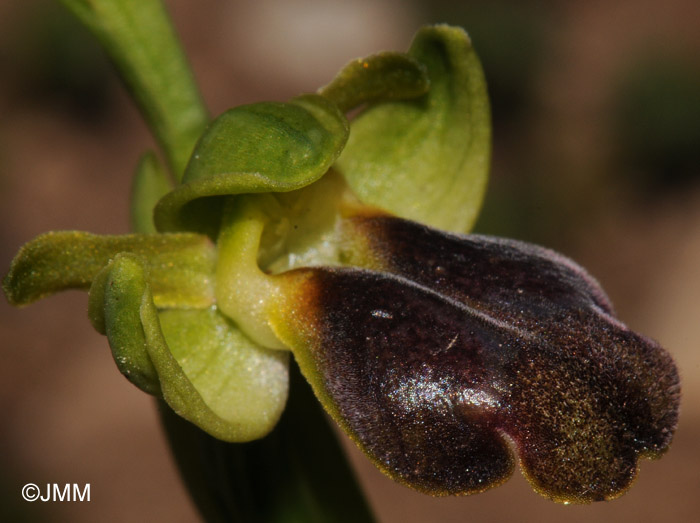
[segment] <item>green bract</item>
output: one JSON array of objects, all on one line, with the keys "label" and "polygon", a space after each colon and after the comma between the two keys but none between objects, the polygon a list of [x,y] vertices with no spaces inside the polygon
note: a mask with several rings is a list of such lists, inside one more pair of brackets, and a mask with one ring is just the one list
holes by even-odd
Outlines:
[{"label": "green bract", "polygon": [[150,127],[162,147],[176,179],[180,178],[190,155],[193,146],[207,122],[208,117],[178,41],[160,0],[61,0],[97,37],[116,65]]}]

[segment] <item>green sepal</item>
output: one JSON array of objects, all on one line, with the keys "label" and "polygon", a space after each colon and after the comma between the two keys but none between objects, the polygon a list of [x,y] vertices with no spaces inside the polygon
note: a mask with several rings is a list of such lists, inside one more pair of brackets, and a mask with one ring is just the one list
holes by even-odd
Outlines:
[{"label": "green sepal", "polygon": [[88,289],[96,275],[119,253],[126,252],[142,256],[147,261],[154,298],[159,306],[208,307],[214,302],[214,294],[212,278],[216,255],[214,246],[206,236],[187,233],[171,234],[136,234],[117,236],[103,236],[77,231],[58,231],[43,234],[23,246],[11,264],[10,271],[3,281],[3,289],[11,305],[26,305],[55,292],[70,289]]},{"label": "green sepal", "polygon": [[[135,255],[119,254],[96,279],[90,301],[91,321],[101,325],[108,338],[115,362],[124,376],[141,389],[164,399],[175,412],[213,436],[226,441],[245,442],[265,436],[277,423],[287,399],[289,354],[285,351],[268,350],[255,345],[213,307],[201,310],[174,309],[158,311],[153,301],[145,261]],[[101,299],[103,313],[99,313]]]},{"label": "green sepal", "polygon": [[146,349],[146,341],[140,318],[140,306],[146,283],[146,276],[143,269],[144,261],[136,256],[127,254],[120,254],[96,276],[90,291],[89,317],[96,330],[107,336],[114,360],[121,373],[131,382],[142,390],[150,394],[159,396],[161,392],[158,376]]},{"label": "green sepal", "polygon": [[213,307],[205,310],[165,310],[159,312],[161,329],[172,356],[207,407],[206,416],[200,412],[199,401],[188,401],[184,394],[190,388],[182,385],[179,379],[172,380],[173,388],[164,391],[165,398],[174,410],[220,440],[241,442],[254,440],[264,436],[275,426],[286,404],[288,389],[289,352],[264,348],[254,343],[229,320]]},{"label": "green sepal", "polygon": [[380,101],[409,99],[425,94],[429,87],[429,81],[425,67],[404,53],[384,52],[364,58],[357,59],[347,64],[333,80],[333,81],[319,90],[319,94],[333,101],[344,113],[364,103],[370,103]]},{"label": "green sepal", "polygon": [[423,97],[413,100],[378,103],[370,107],[352,122],[352,130],[347,144],[336,165],[362,202],[388,210],[397,215],[443,229],[464,232],[474,224],[485,190],[490,160],[490,115],[485,81],[479,61],[468,37],[462,29],[439,25],[421,29],[416,35],[408,54],[427,68],[430,85],[430,91]]},{"label": "green sepal", "polygon": [[132,182],[130,208],[130,218],[132,230],[141,233],[157,233],[153,220],[153,210],[159,199],[172,190],[173,186],[165,170],[154,153],[149,151],[141,157]]},{"label": "green sepal", "polygon": [[157,229],[161,231],[189,230],[215,235],[218,227],[221,209],[221,199],[208,197],[247,193],[284,192],[303,187],[320,178],[336,160],[347,140],[349,129],[347,120],[334,103],[318,95],[304,95],[287,103],[267,102],[237,107],[226,112],[211,123],[197,145],[181,185],[169,193],[157,204],[154,215]]},{"label": "green sepal", "polygon": [[[105,314],[105,295],[107,282],[111,268],[112,262],[110,261],[93,279],[88,292],[88,319],[95,330],[102,335],[106,335]],[[116,256],[123,256],[128,254],[119,254]]]}]

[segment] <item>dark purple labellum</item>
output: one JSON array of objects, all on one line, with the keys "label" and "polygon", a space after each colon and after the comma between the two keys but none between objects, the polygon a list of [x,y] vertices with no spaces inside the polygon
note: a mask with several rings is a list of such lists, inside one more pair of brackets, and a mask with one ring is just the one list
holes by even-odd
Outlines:
[{"label": "dark purple labellum", "polygon": [[399,481],[431,494],[461,494],[481,491],[501,483],[511,474],[514,464],[511,446],[518,452],[523,472],[538,492],[559,501],[587,502],[615,498],[628,488],[635,476],[639,456],[657,456],[667,448],[677,421],[679,386],[677,371],[669,355],[654,342],[630,331],[614,317],[605,293],[583,269],[559,254],[524,243],[483,237],[449,235],[395,217],[356,218],[352,226],[370,240],[373,271],[354,269],[307,269],[298,272],[302,296],[285,316],[298,332],[289,338],[304,372],[331,413],[383,471]]}]

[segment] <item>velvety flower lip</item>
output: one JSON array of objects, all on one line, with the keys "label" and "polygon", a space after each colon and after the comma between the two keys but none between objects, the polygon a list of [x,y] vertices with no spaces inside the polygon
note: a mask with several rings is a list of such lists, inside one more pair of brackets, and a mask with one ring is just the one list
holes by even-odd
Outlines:
[{"label": "velvety flower lip", "polygon": [[380,270],[404,275],[421,284],[478,308],[510,316],[541,318],[554,313],[557,308],[574,309],[587,305],[609,314],[614,314],[612,304],[596,280],[577,264],[559,253],[530,243],[491,236],[474,235],[435,234],[434,230],[414,222],[397,220],[390,216],[353,217],[345,226],[355,232],[350,235],[365,238],[370,244],[361,252],[371,259],[358,262]]},{"label": "velvety flower lip", "polygon": [[295,290],[271,322],[280,338],[291,346],[301,367],[327,409],[384,472],[400,482],[435,495],[481,492],[506,480],[514,466],[511,447],[517,452],[523,473],[538,492],[557,501],[582,503],[615,498],[628,488],[636,475],[639,456],[656,457],[668,448],[678,417],[679,379],[671,357],[656,343],[631,331],[613,316],[609,301],[594,279],[572,261],[551,251],[525,243],[472,235],[462,236],[446,234],[406,220],[383,216],[352,219],[349,227],[362,232],[365,269],[349,268],[300,269],[284,275]]}]

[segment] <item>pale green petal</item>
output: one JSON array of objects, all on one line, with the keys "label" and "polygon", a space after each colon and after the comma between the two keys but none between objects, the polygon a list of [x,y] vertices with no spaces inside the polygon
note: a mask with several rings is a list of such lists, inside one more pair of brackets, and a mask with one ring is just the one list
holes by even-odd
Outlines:
[{"label": "pale green petal", "polygon": [[391,52],[384,52],[364,58],[354,60],[344,67],[332,82],[320,89],[319,94],[333,101],[339,107],[341,111],[345,112],[361,104],[387,100],[398,100],[412,98],[425,94],[430,86],[425,67],[406,54]]},{"label": "pale green petal", "polygon": [[207,307],[213,303],[214,295],[212,278],[216,256],[215,247],[207,237],[190,233],[170,234],[136,234],[117,236],[101,236],[79,231],[61,231],[44,233],[22,247],[13,261],[8,274],[3,281],[3,289],[12,305],[25,305],[56,292],[68,289],[88,289],[96,275],[119,253],[126,252],[141,256],[146,260],[154,298],[158,306]]}]

